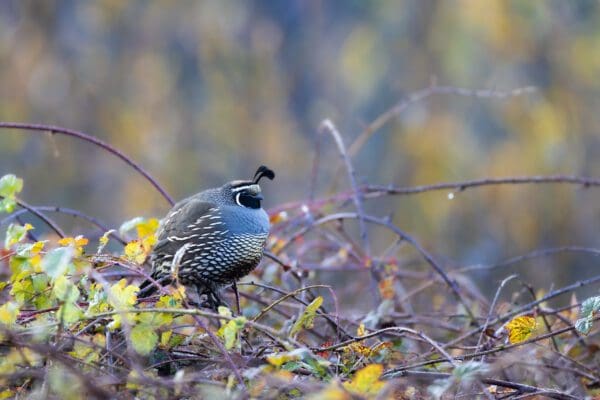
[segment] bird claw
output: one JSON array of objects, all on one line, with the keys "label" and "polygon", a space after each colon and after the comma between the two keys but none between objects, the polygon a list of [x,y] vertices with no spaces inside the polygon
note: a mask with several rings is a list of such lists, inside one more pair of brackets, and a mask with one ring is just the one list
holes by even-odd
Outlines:
[{"label": "bird claw", "polygon": [[229,308],[229,306],[219,295],[216,291],[210,288],[206,287],[197,287],[198,303],[194,302],[196,306],[210,309],[217,312],[219,307],[222,306]]}]

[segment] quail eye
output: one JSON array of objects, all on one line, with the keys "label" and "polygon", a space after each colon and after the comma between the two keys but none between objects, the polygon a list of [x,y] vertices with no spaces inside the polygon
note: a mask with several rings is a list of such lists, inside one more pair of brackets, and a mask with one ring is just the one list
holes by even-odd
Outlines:
[{"label": "quail eye", "polygon": [[235,199],[236,203],[240,206],[246,207],[248,208],[257,209],[261,208],[261,195],[255,196],[244,192],[240,192],[236,194]]}]

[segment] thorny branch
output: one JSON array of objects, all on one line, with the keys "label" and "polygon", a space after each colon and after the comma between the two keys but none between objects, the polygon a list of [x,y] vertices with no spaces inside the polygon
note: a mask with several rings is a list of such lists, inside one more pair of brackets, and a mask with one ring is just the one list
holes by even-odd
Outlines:
[{"label": "thorny branch", "polygon": [[370,137],[390,121],[398,116],[407,108],[411,105],[422,101],[435,94],[449,94],[480,98],[485,98],[506,99],[532,93],[536,91],[536,87],[525,87],[519,88],[509,91],[499,91],[484,89],[479,89],[473,90],[464,88],[448,86],[438,86],[434,80],[430,86],[410,94],[394,106],[377,117],[367,126],[351,145],[348,152],[351,157],[357,154]]},{"label": "thorny branch", "polygon": [[139,165],[119,150],[107,143],[93,136],[78,131],[50,125],[25,123],[9,122],[0,122],[0,128],[25,130],[35,132],[41,134],[49,133],[54,134],[60,134],[76,138],[93,144],[101,148],[119,158],[131,167],[148,181],[167,201],[171,206],[175,203],[167,193],[165,189]]},{"label": "thorny branch", "polygon": [[[585,188],[600,187],[600,179],[596,178],[579,176],[559,175],[551,175],[547,176],[530,176],[499,178],[487,178],[455,182],[444,182],[435,184],[406,187],[400,187],[393,185],[363,185],[358,188],[363,194],[363,198],[367,199],[371,199],[389,195],[411,195],[443,190],[464,191],[470,188],[475,188],[498,185],[549,184],[564,184],[579,185]],[[285,203],[269,210],[270,215],[274,215],[283,211],[297,209],[303,206],[314,208],[319,208],[330,203],[340,203],[352,198],[354,191],[346,191],[335,195],[315,200],[311,202],[299,201]]]},{"label": "thorny branch", "polygon": [[[151,307],[152,298],[140,299],[134,308],[85,314],[77,331],[64,330],[63,321],[49,318],[45,328],[60,328],[52,333],[53,343],[45,346],[26,342],[38,326],[24,327],[11,332],[9,340],[57,362],[92,368],[103,380],[94,380],[74,367],[68,370],[81,379],[90,395],[109,398],[113,386],[135,382],[140,386],[137,393],[152,395],[151,387],[167,388],[180,396],[192,397],[198,394],[191,385],[200,382],[230,390],[238,380],[237,394],[246,398],[255,385],[246,384],[265,375],[265,358],[289,353],[301,367],[293,371],[295,379],[285,383],[282,387],[312,390],[324,388],[324,384],[310,386],[307,379],[318,375],[306,367],[309,359],[321,361],[319,373],[333,380],[346,378],[365,364],[377,362],[363,355],[350,362],[345,358],[353,343],[372,342],[391,337],[402,337],[403,359],[381,361],[387,365],[382,378],[411,377],[422,379],[449,379],[452,374],[418,370],[423,367],[444,364],[455,371],[464,361],[478,359],[492,364],[513,349],[535,344],[546,356],[547,366],[592,382],[588,385],[598,385],[600,372],[583,357],[570,357],[569,348],[574,342],[586,348],[598,331],[597,326],[586,341],[578,336],[557,339],[554,348],[541,347],[538,342],[576,331],[570,318],[558,313],[581,305],[581,300],[573,301],[571,306],[550,309],[540,304],[564,294],[572,294],[579,288],[600,282],[600,275],[555,290],[528,303],[500,313],[499,298],[512,276],[500,283],[490,307],[481,312],[476,294],[466,291],[460,274],[468,271],[497,268],[539,257],[571,252],[599,255],[600,250],[576,245],[538,250],[491,265],[467,267],[450,271],[415,239],[392,223],[391,219],[365,214],[364,201],[386,196],[410,195],[435,191],[459,191],[496,185],[551,184],[577,185],[584,189],[600,187],[600,178],[562,175],[490,178],[408,187],[389,185],[360,185],[351,159],[374,133],[412,104],[441,93],[480,97],[505,98],[533,92],[531,87],[508,92],[470,90],[433,85],[414,93],[375,119],[347,149],[338,130],[330,120],[324,120],[318,131],[332,136],[345,166],[350,184],[350,190],[319,199],[313,199],[319,165],[318,154],[313,167],[308,201],[291,202],[271,209],[271,216],[283,211],[303,210],[302,214],[273,227],[280,239],[267,253],[267,257],[282,266],[272,285],[250,283],[246,297],[244,327],[240,334],[244,342],[241,350],[227,350],[213,331],[217,321],[233,321],[237,318],[193,308],[185,302],[183,308]],[[361,265],[361,255],[366,254],[374,284],[380,281],[371,262],[383,262],[383,257],[372,256],[367,224],[379,225],[398,236],[392,251],[397,251],[401,243],[408,243],[435,273],[416,269],[394,272],[394,278],[419,281],[405,292],[406,297],[418,297],[427,289],[443,281],[461,307],[457,310],[434,309],[418,315],[395,294],[385,320],[364,335],[356,336],[347,333],[363,324],[375,310],[364,316],[346,315],[338,307],[336,293],[329,285],[315,284],[315,271],[334,269],[316,260],[346,249],[349,262],[336,264],[337,271],[347,271]],[[85,343],[82,337],[105,326],[115,315],[130,314],[168,313],[174,316],[189,315],[194,319],[172,329],[176,331],[193,328],[194,333],[186,337],[194,346],[168,350],[167,359],[155,360],[144,368],[140,358],[130,351],[127,337],[131,332],[126,320],[122,331],[106,335],[106,346],[91,345],[103,349],[102,358],[96,362],[86,362],[59,352],[72,342]],[[483,341],[488,328],[497,327],[514,317],[534,310],[543,315],[549,332],[518,343],[498,345],[498,337]],[[335,312],[332,316],[323,307],[314,313],[318,323],[296,336],[289,336],[290,314],[286,308],[303,308],[288,299],[306,306],[314,288],[328,288],[335,304]],[[0,128],[11,128],[65,135],[87,141],[120,158],[145,178],[172,205],[172,200],[160,185],[142,168],[118,150],[98,139],[80,132],[47,125],[12,123],[0,123]],[[142,267],[117,256],[101,254],[89,258],[96,269],[89,274],[108,288],[113,279],[150,276]],[[478,383],[512,389],[511,397],[539,395],[560,399],[577,398],[567,392],[549,388],[542,382],[535,386],[479,375]],[[23,209],[0,221],[0,225],[27,212],[33,213],[60,236],[65,236],[61,228],[43,213],[52,212],[73,215],[106,232],[106,226],[96,218],[62,207],[33,207],[19,200],[19,204]],[[361,244],[356,244],[350,235],[342,229],[324,232],[325,244],[302,243],[303,236],[322,225],[347,219],[358,221]],[[172,378],[153,377],[143,372],[159,367],[184,362],[200,363],[197,371],[184,377],[179,372]],[[57,314],[62,304],[53,304],[42,309],[21,309],[17,324],[26,324]],[[15,379],[46,379],[47,371],[31,367],[26,374],[14,373]],[[303,247],[303,251],[313,257],[308,264],[291,257],[290,246]],[[339,335],[325,342],[327,331],[318,329],[323,317]],[[329,204],[344,206],[352,201],[357,212],[326,211]],[[0,257],[0,266],[7,265],[13,251]],[[232,380],[226,385],[223,379],[211,379],[220,372]],[[296,280],[284,281],[281,270],[289,273]],[[465,325],[464,312],[474,330]],[[140,377],[127,377],[129,371],[136,372]],[[262,382],[271,382],[276,377],[268,376]],[[161,287],[161,293],[167,295],[170,291]],[[412,350],[415,357],[405,358]],[[80,302],[76,305],[82,308],[88,305]],[[124,346],[128,354],[118,352]],[[372,289],[379,296],[379,287]],[[269,290],[256,290],[253,286]]]}]

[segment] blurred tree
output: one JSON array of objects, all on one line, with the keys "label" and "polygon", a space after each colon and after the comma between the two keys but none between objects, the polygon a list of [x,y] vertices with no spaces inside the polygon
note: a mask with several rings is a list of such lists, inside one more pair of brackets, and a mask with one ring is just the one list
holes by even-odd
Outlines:
[{"label": "blurred tree", "polygon": [[[392,0],[336,2],[308,1],[184,1],[176,2],[103,0],[94,2],[11,0],[0,2],[0,97],[0,120],[50,123],[82,130],[108,141],[147,167],[178,198],[230,178],[246,176],[261,162],[278,171],[277,185],[267,188],[267,206],[306,197],[317,125],[324,117],[335,119],[349,146],[367,124],[412,91],[428,86],[433,75],[440,84],[501,90],[531,85],[539,87],[538,94],[501,101],[441,94],[412,105],[373,135],[354,159],[361,181],[407,185],[485,177],[563,173],[597,175],[600,170],[598,125],[600,12],[597,1],[564,2]],[[597,245],[597,228],[600,206],[588,192],[573,192],[571,188],[503,187],[458,194],[451,202],[443,192],[410,199],[390,199],[370,205],[378,210],[394,211],[403,228],[427,239],[433,247],[459,263],[493,260],[534,248],[566,244]],[[59,138],[42,139],[4,130],[0,136],[0,170],[23,176],[28,183],[25,195],[32,203],[69,205],[99,216],[113,225],[134,215],[161,215],[167,206],[148,184],[108,156],[85,144]],[[328,143],[323,148],[319,183],[326,182],[335,172],[339,157]]]}]

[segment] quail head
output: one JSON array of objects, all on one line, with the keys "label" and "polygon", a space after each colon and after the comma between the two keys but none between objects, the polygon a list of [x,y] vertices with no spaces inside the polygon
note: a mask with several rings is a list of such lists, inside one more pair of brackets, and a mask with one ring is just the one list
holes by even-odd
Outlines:
[{"label": "quail head", "polygon": [[[206,296],[206,306],[215,309],[224,303],[219,294],[221,288],[232,283],[251,272],[260,262],[270,226],[268,216],[261,206],[262,195],[259,183],[261,178],[266,177],[272,180],[275,176],[274,172],[265,166],[259,166],[252,180],[237,180],[229,182],[219,188],[208,189],[178,202],[168,213],[161,223],[157,233],[158,241],[151,256],[152,278],[162,284],[171,283],[175,275],[184,286],[195,289],[200,298]],[[148,296],[158,288],[148,280],[141,284],[141,293]]]}]

